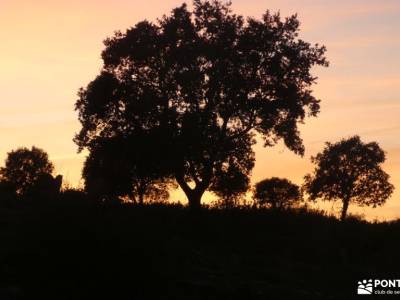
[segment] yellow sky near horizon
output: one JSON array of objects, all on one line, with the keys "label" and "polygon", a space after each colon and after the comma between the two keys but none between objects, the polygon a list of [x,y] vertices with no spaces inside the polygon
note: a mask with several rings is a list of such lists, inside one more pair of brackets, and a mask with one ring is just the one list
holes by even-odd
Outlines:
[{"label": "yellow sky near horizon", "polygon": [[[300,127],[307,154],[302,158],[291,153],[280,144],[273,148],[263,149],[260,144],[256,146],[256,166],[253,172],[252,182],[271,176],[286,177],[299,184],[306,173],[311,171],[310,157],[320,151],[326,141],[335,141],[358,133],[365,142],[376,141],[387,151],[387,161],[384,166],[397,190],[384,207],[374,209],[349,207],[351,212],[364,213],[368,219],[391,219],[400,217],[400,125],[399,117],[400,113],[400,1],[356,0],[339,1],[317,0],[270,0],[233,0],[233,11],[246,16],[260,17],[265,10],[280,11],[283,17],[297,12],[301,23],[301,37],[307,41],[326,45],[330,67],[314,69],[319,78],[314,88],[315,95],[322,100],[320,116],[306,120],[306,124]],[[142,19],[155,20],[183,2],[174,0],[150,0],[146,1],[126,0],[107,1],[103,0],[0,0],[0,165],[4,160],[7,152],[20,146],[37,146],[46,150],[56,165],[57,172],[61,173],[68,182],[75,185],[79,183],[84,154],[77,155],[77,148],[71,140],[80,127],[74,108],[78,89],[88,84],[98,73],[101,67],[100,53],[103,48],[102,41],[116,30],[124,30]],[[177,192],[173,197],[183,200],[183,195]],[[331,205],[322,205],[330,209]]]}]

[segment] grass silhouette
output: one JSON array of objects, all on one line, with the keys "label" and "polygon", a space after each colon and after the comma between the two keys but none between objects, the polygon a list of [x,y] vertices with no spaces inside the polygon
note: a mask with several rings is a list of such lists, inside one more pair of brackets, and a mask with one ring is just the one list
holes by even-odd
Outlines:
[{"label": "grass silhouette", "polygon": [[333,217],[324,216],[320,212],[301,209],[280,211],[246,208],[226,209],[204,208],[200,213],[194,213],[179,205],[150,205],[138,206],[118,204],[99,204],[88,200],[77,192],[67,193],[57,201],[15,204],[0,209],[0,235],[2,243],[0,250],[1,267],[0,272],[0,299],[22,299],[34,297],[60,299],[92,299],[97,298],[120,299],[350,299],[356,296],[357,282],[364,278],[393,277],[400,264],[394,258],[399,252],[400,244],[398,238],[400,222],[370,223],[352,217],[341,223]]}]

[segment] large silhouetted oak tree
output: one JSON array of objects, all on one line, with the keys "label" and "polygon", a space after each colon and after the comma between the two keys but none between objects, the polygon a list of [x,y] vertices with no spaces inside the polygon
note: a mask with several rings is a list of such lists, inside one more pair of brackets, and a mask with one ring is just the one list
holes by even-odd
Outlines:
[{"label": "large silhouetted oak tree", "polygon": [[336,143],[326,143],[325,149],[314,157],[312,157],[312,161],[316,166],[313,173],[306,176],[304,186],[309,195],[311,200],[315,200],[319,198],[326,200],[341,200],[343,204],[341,216],[341,220],[345,219],[347,212],[350,203],[355,203],[361,206],[370,206],[374,207],[383,205],[394,189],[393,185],[388,182],[389,175],[382,170],[380,165],[385,161],[385,153],[376,142],[363,143],[358,135],[350,138],[342,140]]},{"label": "large silhouetted oak tree", "polygon": [[255,158],[252,149],[256,132],[263,138],[265,146],[270,146],[282,139],[288,148],[300,155],[304,151],[297,124],[303,122],[306,116],[316,116],[319,110],[319,101],[312,96],[311,86],[317,79],[309,72],[314,65],[326,66],[325,47],[313,46],[298,38],[299,22],[295,15],[282,20],[279,15],[266,12],[261,20],[239,16],[232,13],[229,5],[216,1],[197,1],[190,12],[184,4],[154,23],[143,21],[123,33],[119,32],[105,41],[105,49],[102,54],[103,70],[87,87],[80,90],[76,107],[82,127],[74,139],[81,149],[86,148],[90,151],[101,140],[118,137],[134,140],[138,151],[144,155],[140,158],[147,163],[150,173],[154,167],[163,175],[174,177],[186,195],[192,208],[200,207],[202,194],[213,185],[218,173],[228,169],[229,164],[235,164],[235,169],[248,175],[255,163],[247,163]]}]

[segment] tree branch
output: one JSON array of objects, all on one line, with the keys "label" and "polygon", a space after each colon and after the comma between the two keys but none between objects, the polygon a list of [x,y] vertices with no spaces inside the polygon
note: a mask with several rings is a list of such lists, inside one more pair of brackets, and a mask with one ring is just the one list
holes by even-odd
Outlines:
[{"label": "tree branch", "polygon": [[179,185],[182,189],[186,195],[190,195],[193,191],[189,186],[184,179],[184,175],[183,172],[177,172],[175,175],[175,179],[176,179]]}]

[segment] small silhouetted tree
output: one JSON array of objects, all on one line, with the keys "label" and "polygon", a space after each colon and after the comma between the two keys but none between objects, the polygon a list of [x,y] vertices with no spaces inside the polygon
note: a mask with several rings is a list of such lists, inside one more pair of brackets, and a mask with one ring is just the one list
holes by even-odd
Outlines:
[{"label": "small silhouetted tree", "polygon": [[[81,150],[85,148],[92,152],[104,139],[122,137],[134,142],[143,162],[147,163],[147,171],[158,172],[159,176],[174,177],[188,198],[190,207],[199,209],[203,193],[211,188],[215,179],[232,162],[246,161],[255,157],[251,146],[255,143],[254,134],[258,133],[266,146],[272,146],[281,138],[290,150],[302,155],[304,151],[297,124],[302,123],[307,116],[316,116],[319,111],[319,100],[312,95],[311,87],[317,79],[309,73],[314,65],[327,66],[324,47],[314,46],[298,38],[299,22],[295,15],[282,20],[279,14],[271,14],[268,10],[260,21],[250,17],[246,20],[241,16],[233,14],[229,5],[216,1],[205,1],[195,0],[192,12],[184,4],[154,23],[143,21],[123,33],[119,32],[105,41],[105,49],[102,54],[103,70],[87,87],[80,90],[76,107],[82,127],[75,140]],[[242,166],[242,175],[249,174],[254,163]],[[138,161],[132,153],[132,162]]]},{"label": "small silhouetted tree", "polygon": [[[241,166],[244,162],[243,161],[238,164],[240,162],[231,162],[224,167],[222,169],[215,177],[212,184],[211,183],[210,190],[219,197],[218,205],[225,208],[238,206],[242,197],[243,197],[248,190],[250,186],[250,180],[248,174],[242,171],[251,170],[252,167],[246,167],[241,170]],[[249,160],[248,163],[253,163],[253,160]]]},{"label": "small silhouetted tree", "polygon": [[23,147],[19,148],[8,153],[5,162],[5,166],[0,169],[0,179],[8,183],[18,195],[26,195],[39,181],[43,176],[50,175],[50,177],[54,169],[52,162],[48,159],[48,154],[43,150],[34,146],[30,149]]},{"label": "small silhouetted tree", "polygon": [[167,177],[160,178],[155,174],[149,171],[141,161],[140,156],[137,156],[137,160],[134,159],[136,146],[123,139],[108,139],[92,149],[84,164],[83,173],[83,177],[85,181],[85,190],[92,196],[107,199],[123,197],[127,197],[135,203],[143,204],[145,202],[164,202],[168,200],[169,196],[168,189],[176,187]]},{"label": "small silhouetted tree", "polygon": [[284,178],[271,177],[273,178],[265,179],[255,184],[253,192],[253,199],[255,203],[261,206],[268,206],[274,209],[278,209],[287,208],[294,206],[300,203],[302,199],[302,195],[299,186]]},{"label": "small silhouetted tree", "polygon": [[37,179],[31,187],[27,189],[26,194],[27,195],[33,198],[36,198],[44,200],[50,200],[54,199],[59,195],[61,191],[62,181],[62,175],[58,175],[55,177],[48,173],[41,173]]},{"label": "small silhouetted tree", "polygon": [[350,138],[342,140],[336,143],[326,143],[326,147],[322,152],[311,158],[312,162],[316,165],[313,174],[306,175],[304,187],[311,200],[315,200],[319,198],[332,201],[341,200],[343,204],[341,215],[341,220],[345,219],[350,202],[362,206],[370,206],[374,207],[383,205],[393,192],[394,186],[389,183],[389,175],[383,171],[380,165],[385,161],[385,153],[376,142],[363,143],[358,135]]}]

